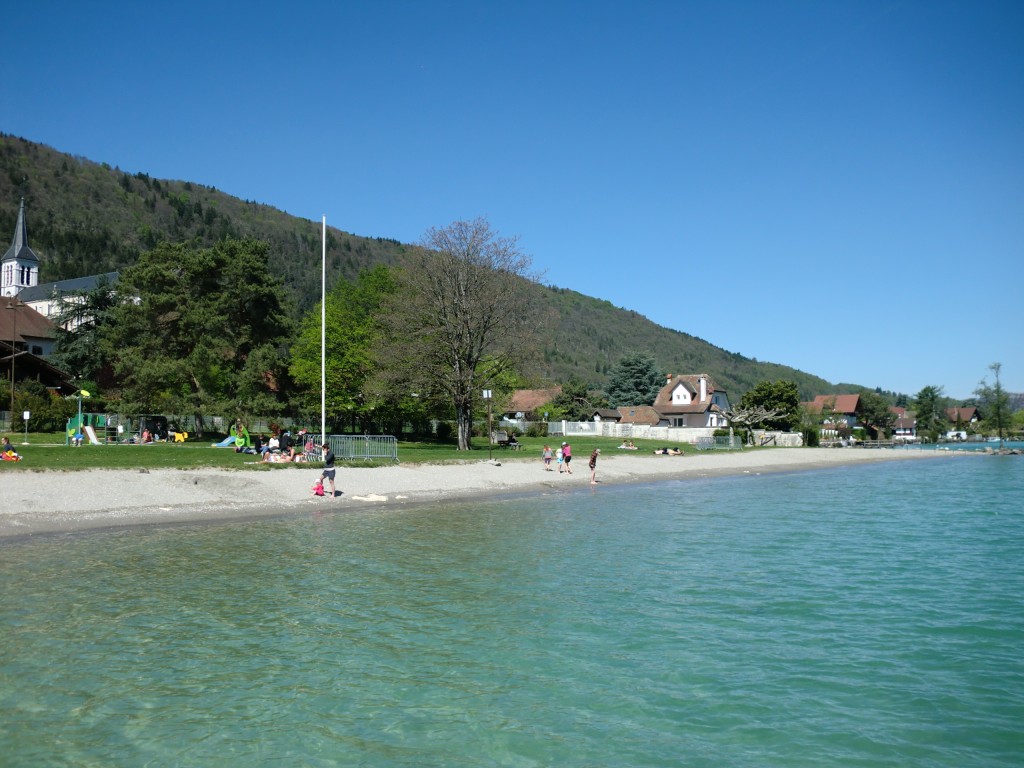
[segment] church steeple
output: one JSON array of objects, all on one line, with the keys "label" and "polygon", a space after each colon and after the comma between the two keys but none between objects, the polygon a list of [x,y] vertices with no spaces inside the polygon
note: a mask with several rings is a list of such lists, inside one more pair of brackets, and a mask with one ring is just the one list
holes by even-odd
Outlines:
[{"label": "church steeple", "polygon": [[24,206],[24,198],[22,198],[20,205],[14,236],[10,247],[0,261],[0,295],[7,296],[17,295],[23,288],[38,285],[38,259],[36,255],[28,245],[27,230],[25,223]]}]

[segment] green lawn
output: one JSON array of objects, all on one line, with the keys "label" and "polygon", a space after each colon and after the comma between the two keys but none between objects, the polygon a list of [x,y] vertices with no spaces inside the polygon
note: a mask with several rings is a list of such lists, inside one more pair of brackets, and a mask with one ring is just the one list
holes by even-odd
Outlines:
[{"label": "green lawn", "polygon": [[[24,457],[22,462],[0,462],[0,471],[20,471],[44,469],[70,470],[100,468],[134,469],[139,468],[195,468],[208,467],[264,471],[281,468],[303,468],[306,464],[268,465],[259,463],[257,456],[236,453],[230,448],[213,448],[210,441],[189,441],[185,443],[160,443],[149,445],[85,445],[77,448],[63,445],[63,433],[46,434],[29,433],[27,446],[24,434],[10,435],[14,447]],[[400,463],[438,463],[488,460],[488,447],[483,438],[475,438],[471,452],[459,452],[453,443],[399,441],[398,454]],[[523,437],[521,450],[516,451],[493,445],[489,456],[500,461],[541,461],[542,446],[546,443],[555,451],[560,442],[559,437],[547,439]],[[571,438],[575,465],[584,467],[593,448],[601,448],[603,456],[628,453],[617,449],[620,439],[600,437]],[[638,451],[628,451],[629,455],[653,456],[653,449],[663,446],[664,442],[638,440]],[[391,463],[351,460],[339,462],[339,466],[371,466]],[[693,446],[681,445],[685,453],[695,452]]]}]

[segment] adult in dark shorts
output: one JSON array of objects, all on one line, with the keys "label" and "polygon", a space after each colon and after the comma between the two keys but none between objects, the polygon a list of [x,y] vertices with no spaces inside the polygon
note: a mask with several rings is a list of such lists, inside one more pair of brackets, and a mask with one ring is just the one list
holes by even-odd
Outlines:
[{"label": "adult in dark shorts", "polygon": [[571,465],[572,454],[571,451],[571,447],[568,442],[563,442],[562,447],[563,458],[566,470],[569,474],[572,474]]},{"label": "adult in dark shorts", "polygon": [[330,487],[330,495],[333,499],[336,495],[335,488],[335,456],[329,445],[325,443],[321,446],[324,458],[324,467],[321,478],[327,481]]}]

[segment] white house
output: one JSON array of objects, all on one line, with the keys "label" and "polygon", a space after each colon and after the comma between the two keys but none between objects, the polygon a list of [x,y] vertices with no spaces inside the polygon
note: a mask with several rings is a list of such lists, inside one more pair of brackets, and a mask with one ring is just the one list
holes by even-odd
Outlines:
[{"label": "white house", "polygon": [[724,414],[730,407],[728,396],[725,390],[718,387],[707,374],[678,375],[668,374],[665,386],[660,390],[654,402],[653,407],[660,417],[659,426],[713,428],[723,428],[729,426]]}]

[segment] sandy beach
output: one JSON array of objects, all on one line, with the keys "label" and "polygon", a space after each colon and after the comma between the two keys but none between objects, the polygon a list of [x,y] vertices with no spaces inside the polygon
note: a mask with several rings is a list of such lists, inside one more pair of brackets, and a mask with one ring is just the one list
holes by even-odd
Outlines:
[{"label": "sandy beach", "polygon": [[439,465],[414,464],[372,468],[338,466],[336,498],[311,496],[310,489],[321,470],[271,467],[254,470],[149,470],[29,471],[8,473],[2,478],[3,504],[0,513],[0,538],[129,526],[251,518],[329,510],[338,511],[371,505],[384,507],[499,494],[572,492],[626,483],[813,469],[899,460],[949,460],[957,454],[930,451],[839,449],[768,449],[733,453],[717,452],[675,457],[606,452],[599,458],[597,486],[591,485],[586,456],[576,458],[573,475],[544,470],[541,460],[510,459],[478,460]]}]

